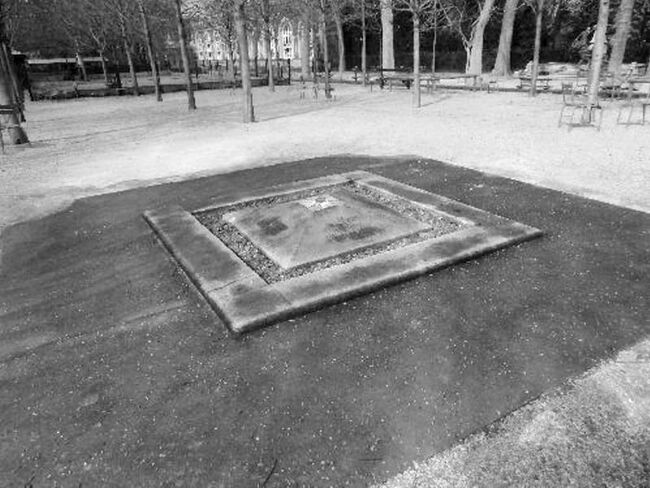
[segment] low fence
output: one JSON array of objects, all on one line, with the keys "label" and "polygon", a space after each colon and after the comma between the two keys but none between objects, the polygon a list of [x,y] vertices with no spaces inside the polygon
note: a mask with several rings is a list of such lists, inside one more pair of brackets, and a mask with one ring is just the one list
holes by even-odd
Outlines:
[{"label": "low fence", "polygon": [[[61,100],[85,97],[99,97],[133,95],[134,91],[131,86],[124,86],[120,88],[110,87],[77,87],[72,83],[66,84],[58,83],[41,83],[35,84],[32,90],[34,101],[43,100]],[[241,78],[235,80],[217,79],[211,80],[193,81],[193,90],[207,90],[241,88]],[[172,93],[186,90],[185,83],[179,82],[177,83],[161,83],[161,93]],[[253,87],[266,86],[268,82],[268,78],[252,77],[251,82]],[[140,85],[139,90],[140,95],[154,94],[154,85]],[[289,84],[288,78],[275,80],[277,85]]]}]

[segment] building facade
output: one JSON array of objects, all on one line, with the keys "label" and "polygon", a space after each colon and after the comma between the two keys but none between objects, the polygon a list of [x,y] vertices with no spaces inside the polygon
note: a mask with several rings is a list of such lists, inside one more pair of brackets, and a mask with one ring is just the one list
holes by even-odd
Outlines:
[{"label": "building facade", "polygon": [[[235,39],[230,42],[225,42],[215,29],[197,29],[192,32],[191,45],[198,66],[205,67],[224,64],[231,58],[238,59],[238,51]],[[300,55],[298,29],[294,27],[291,21],[285,18],[279,24],[278,28],[272,31],[271,50],[273,59],[290,59],[292,64],[300,62]],[[259,35],[256,40],[249,32],[249,54],[252,60],[256,51],[258,60],[266,60],[266,54],[263,37]]]}]

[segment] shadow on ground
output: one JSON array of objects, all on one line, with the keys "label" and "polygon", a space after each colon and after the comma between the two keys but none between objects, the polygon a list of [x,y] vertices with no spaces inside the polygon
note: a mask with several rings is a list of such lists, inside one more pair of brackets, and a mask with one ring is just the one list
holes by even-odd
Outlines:
[{"label": "shadow on ground", "polygon": [[[431,161],[327,158],[88,198],[53,216],[7,228],[2,237],[4,263],[0,275],[0,432],[0,485],[69,486],[240,486],[308,484],[312,486],[356,485],[379,481],[439,451],[648,334],[649,215]],[[373,293],[234,340],[180,272],[142,219],[143,210],[172,202],[189,209],[208,205],[214,196],[244,197],[250,189],[362,168],[443,195],[544,230],[542,238]]]}]

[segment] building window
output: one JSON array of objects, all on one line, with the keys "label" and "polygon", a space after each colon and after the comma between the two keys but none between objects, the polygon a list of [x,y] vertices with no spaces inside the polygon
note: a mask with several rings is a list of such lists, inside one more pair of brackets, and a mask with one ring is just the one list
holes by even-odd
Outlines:
[{"label": "building window", "polygon": [[293,58],[293,44],[292,40],[293,36],[291,26],[288,22],[283,25],[281,32],[282,52],[286,58]]}]

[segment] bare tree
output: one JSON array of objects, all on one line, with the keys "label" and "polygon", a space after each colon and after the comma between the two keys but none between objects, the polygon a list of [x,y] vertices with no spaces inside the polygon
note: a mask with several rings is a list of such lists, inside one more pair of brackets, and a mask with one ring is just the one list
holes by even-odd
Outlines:
[{"label": "bare tree", "polygon": [[299,45],[301,68],[301,76],[303,80],[306,80],[310,71],[309,64],[309,58],[310,52],[309,45],[310,25],[308,16],[303,14],[302,18],[299,23]]},{"label": "bare tree", "polygon": [[326,98],[331,98],[330,76],[329,57],[327,37],[326,12],[326,7],[325,0],[320,0],[318,4],[320,8],[319,11],[320,36],[323,49],[324,67],[324,83],[325,87],[324,89]]},{"label": "bare tree", "polygon": [[494,0],[478,0],[474,3],[468,0],[448,0],[441,4],[443,12],[449,28],[457,32],[459,35],[466,53],[466,72],[472,74],[480,75],[482,72],[482,62],[484,34],[494,4]]},{"label": "bare tree", "polygon": [[435,7],[436,0],[396,0],[395,4],[398,9],[410,12],[413,25],[413,106],[418,109],[421,105],[420,66],[420,33],[421,25],[427,14],[431,13]]},{"label": "bare tree", "polygon": [[534,48],[533,63],[531,77],[531,85],[530,92],[531,96],[535,96],[537,93],[537,82],[539,70],[539,60],[541,45],[541,36],[544,7],[544,0],[534,0],[533,7],[536,17],[536,22]]},{"label": "bare tree", "polygon": [[[318,50],[322,51],[324,66],[324,89],[326,98],[331,98],[329,55],[327,36],[327,18],[329,2],[326,0],[301,0],[303,18],[313,21],[318,27],[318,36],[312,28],[312,43],[314,51],[314,61],[316,62],[318,58]],[[317,73],[317,67],[315,62],[314,71],[314,79],[316,79]]]},{"label": "bare tree", "polygon": [[332,15],[335,23],[337,35],[338,59],[338,70],[339,78],[342,79],[345,68],[345,49],[343,29],[343,9],[347,3],[347,0],[330,0],[332,11]]},{"label": "bare tree", "polygon": [[260,0],[260,13],[263,23],[264,43],[268,74],[268,85],[271,92],[275,91],[275,85],[273,69],[272,51],[271,47],[272,37],[271,14],[272,14],[270,2],[269,0]]},{"label": "bare tree", "polygon": [[174,0],[174,5],[176,13],[176,18],[179,42],[184,71],[186,82],[186,88],[188,99],[188,110],[196,110],[196,104],[193,89],[187,43],[187,37],[181,5],[181,0]]},{"label": "bare tree", "polygon": [[115,13],[119,27],[119,31],[125,56],[126,56],[133,88],[133,96],[140,96],[139,85],[133,57],[133,44],[131,30],[131,26],[133,22],[134,12],[127,8],[123,0],[110,0],[106,3],[112,8]]},{"label": "bare tree", "polygon": [[254,122],[254,112],[249,62],[248,43],[246,24],[245,0],[235,0],[234,9],[234,18],[235,28],[237,32],[240,60],[240,68],[242,80],[243,96],[243,119],[244,123],[249,123]]},{"label": "bare tree", "polygon": [[105,54],[111,37],[111,30],[113,26],[113,18],[106,4],[96,4],[90,0],[85,0],[78,6],[83,16],[82,20],[86,27],[89,37],[97,50],[99,56],[105,83],[107,86],[109,83],[109,77]]},{"label": "bare tree", "polygon": [[258,24],[256,23],[249,22],[250,36],[251,52],[251,56],[250,56],[253,61],[255,72],[255,76],[258,76],[258,66],[259,52],[258,45],[261,34],[261,32]]},{"label": "bare tree", "polygon": [[516,12],[519,0],[506,0],[504,6],[500,35],[495,64],[493,70],[493,74],[500,76],[507,76],[511,75],[511,53],[512,41]]},{"label": "bare tree", "polygon": [[143,0],[137,0],[138,7],[142,22],[142,26],[147,48],[147,53],[150,63],[156,98],[157,101],[162,102],[162,90],[160,84],[160,78],[153,41],[150,28],[149,17]]},{"label": "bare tree", "polygon": [[592,56],[589,76],[588,97],[588,101],[590,105],[595,106],[598,104],[598,94],[600,86],[600,74],[606,49],[606,32],[608,21],[610,4],[608,0],[599,0],[599,9],[598,20],[594,37],[594,43],[592,51]]},{"label": "bare tree", "polygon": [[494,3],[494,0],[484,0],[480,6],[479,15],[472,30],[470,53],[470,57],[468,69],[468,73],[480,75],[483,71],[482,66],[482,61],[485,29],[489,20]]},{"label": "bare tree", "polygon": [[437,50],[438,32],[440,24],[440,16],[441,12],[440,5],[440,0],[435,0],[433,6],[432,11],[430,17],[430,21],[431,29],[433,32],[432,39],[431,52],[432,56],[431,65],[431,70],[432,74],[436,74],[436,56]]},{"label": "bare tree", "polygon": [[393,0],[380,0],[382,39],[382,69],[395,69],[394,44],[394,27]]},{"label": "bare tree", "polygon": [[12,46],[15,37],[24,25],[27,16],[23,14],[26,5],[24,1],[20,0],[2,0],[3,5],[2,6],[4,18],[4,27],[6,39],[9,46]]},{"label": "bare tree", "polygon": [[88,76],[82,54],[84,41],[83,38],[87,33],[83,29],[87,21],[84,10],[78,0],[72,0],[59,2],[56,8],[52,9],[52,13],[56,16],[55,20],[62,28],[68,40],[68,44],[74,52],[77,64],[80,70],[82,79],[87,82]]},{"label": "bare tree", "polygon": [[[200,5],[194,14],[194,21],[202,28],[207,28],[216,32],[220,41],[225,49],[227,57],[227,70],[234,82],[235,74],[235,52],[238,41],[234,21],[234,5],[233,0],[202,0],[194,6]],[[257,3],[254,6],[259,7]]]},{"label": "bare tree", "polygon": [[361,0],[361,18],[362,40],[361,57],[362,81],[362,85],[365,87],[367,83],[367,31],[366,8],[366,0]]}]

